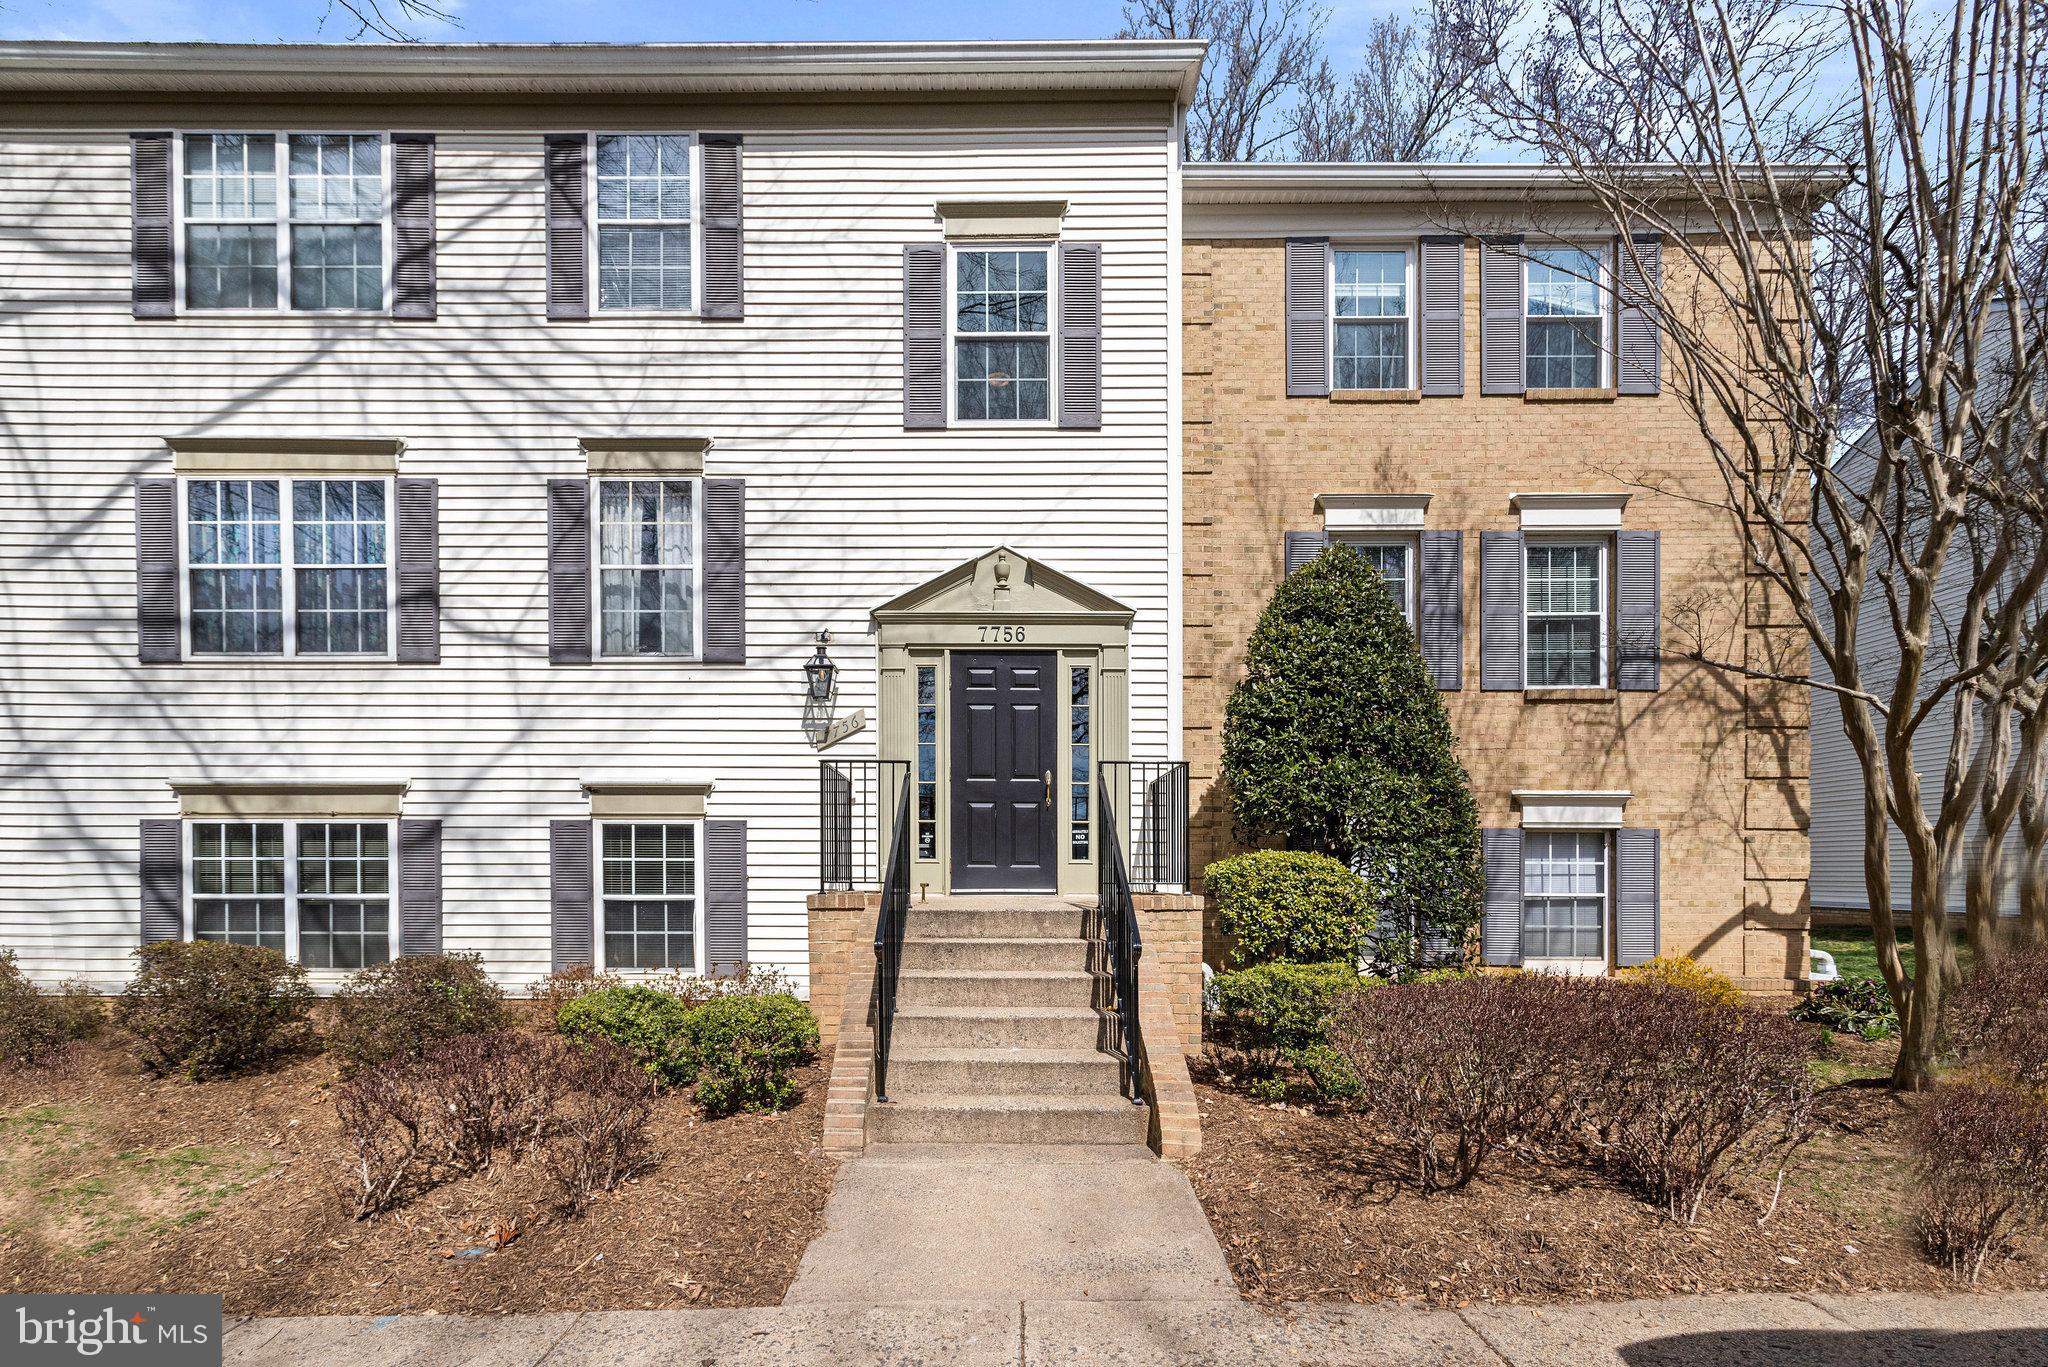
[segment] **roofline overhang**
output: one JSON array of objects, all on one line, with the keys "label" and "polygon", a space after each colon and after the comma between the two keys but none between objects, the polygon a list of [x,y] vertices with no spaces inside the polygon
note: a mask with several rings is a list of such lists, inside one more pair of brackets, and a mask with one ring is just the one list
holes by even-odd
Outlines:
[{"label": "roofline overhang", "polygon": [[643,44],[413,44],[370,47],[340,44],[121,43],[30,41],[0,43],[0,96],[144,95],[266,96],[312,94],[421,95],[614,95],[893,94],[908,97],[977,93],[1150,95],[1184,104],[1192,99],[1207,43],[1182,39],[952,42]]},{"label": "roofline overhang", "polygon": [[[1428,200],[1438,197],[1466,202],[1478,199],[1585,201],[1591,198],[1584,174],[1568,166],[1509,163],[1189,163],[1183,173],[1184,202],[1193,205],[1342,204]],[[1707,168],[1685,168],[1666,163],[1641,163],[1601,167],[1599,173],[1638,194],[1700,199]],[[1779,164],[1770,169],[1780,181],[1816,200],[1825,200],[1849,183],[1850,169],[1837,163]]]}]

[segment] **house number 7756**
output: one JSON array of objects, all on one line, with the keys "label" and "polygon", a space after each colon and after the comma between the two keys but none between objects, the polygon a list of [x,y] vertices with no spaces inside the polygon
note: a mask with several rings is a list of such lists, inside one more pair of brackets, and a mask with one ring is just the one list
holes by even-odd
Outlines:
[{"label": "house number 7756", "polygon": [[987,643],[1023,643],[1026,639],[1026,630],[1023,626],[1009,625],[980,625],[980,642]]}]

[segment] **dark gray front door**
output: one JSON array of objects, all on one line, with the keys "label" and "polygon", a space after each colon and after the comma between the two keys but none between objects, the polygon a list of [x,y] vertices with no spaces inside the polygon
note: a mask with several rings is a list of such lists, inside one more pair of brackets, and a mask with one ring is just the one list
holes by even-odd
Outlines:
[{"label": "dark gray front door", "polygon": [[1054,892],[1057,879],[1054,813],[1049,795],[1057,754],[1058,700],[1053,653],[955,654],[951,683],[952,755],[952,890]]}]

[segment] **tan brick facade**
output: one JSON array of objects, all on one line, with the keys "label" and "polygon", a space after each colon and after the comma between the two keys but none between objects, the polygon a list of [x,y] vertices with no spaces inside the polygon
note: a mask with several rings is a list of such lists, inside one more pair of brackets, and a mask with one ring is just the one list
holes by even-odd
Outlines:
[{"label": "tan brick facade", "polygon": [[1805,975],[1808,757],[1806,692],[1665,659],[1661,691],[1578,694],[1568,700],[1479,691],[1478,532],[1518,528],[1511,492],[1631,492],[1622,526],[1660,532],[1665,650],[1674,649],[1673,610],[1696,603],[1730,634],[1722,648],[1805,668],[1762,582],[1749,578],[1715,467],[1690,412],[1670,394],[1559,402],[1479,394],[1478,246],[1467,243],[1464,396],[1367,403],[1284,396],[1283,243],[1278,237],[1189,239],[1184,251],[1185,753],[1191,767],[1195,869],[1235,849],[1218,775],[1225,702],[1241,676],[1245,642],[1281,576],[1283,533],[1321,529],[1319,493],[1431,493],[1427,526],[1464,531],[1464,689],[1443,694],[1486,826],[1517,825],[1510,790],[1629,790],[1626,823],[1662,831],[1662,941],[1755,988],[1780,988]]}]

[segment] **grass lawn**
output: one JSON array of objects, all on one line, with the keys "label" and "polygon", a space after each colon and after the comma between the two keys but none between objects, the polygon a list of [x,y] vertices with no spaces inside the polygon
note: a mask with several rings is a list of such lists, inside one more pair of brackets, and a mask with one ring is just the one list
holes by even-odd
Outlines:
[{"label": "grass lawn", "polygon": [[[1843,978],[1880,977],[1873,930],[1866,926],[1815,926],[1811,935],[1811,946],[1832,955]],[[1915,972],[1914,948],[1910,931],[1901,928],[1899,936],[1902,964],[1909,975]],[[1959,940],[1958,953],[1965,972],[1970,968],[1971,957],[1967,943]]]}]

